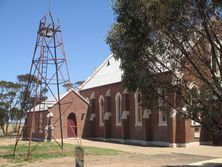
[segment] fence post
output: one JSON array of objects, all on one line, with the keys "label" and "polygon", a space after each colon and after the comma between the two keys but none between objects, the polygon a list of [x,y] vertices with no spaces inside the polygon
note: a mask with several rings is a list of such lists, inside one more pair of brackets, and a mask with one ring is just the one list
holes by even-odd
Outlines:
[{"label": "fence post", "polygon": [[76,147],[75,150],[75,167],[84,167],[84,151],[82,147]]}]

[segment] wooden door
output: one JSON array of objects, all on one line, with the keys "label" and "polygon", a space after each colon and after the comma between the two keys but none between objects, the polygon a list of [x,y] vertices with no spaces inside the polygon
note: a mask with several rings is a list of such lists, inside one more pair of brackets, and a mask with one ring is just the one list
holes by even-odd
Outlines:
[{"label": "wooden door", "polygon": [[68,138],[75,137],[77,136],[77,126],[76,117],[74,113],[70,113],[72,114],[69,114],[67,122],[67,134]]}]

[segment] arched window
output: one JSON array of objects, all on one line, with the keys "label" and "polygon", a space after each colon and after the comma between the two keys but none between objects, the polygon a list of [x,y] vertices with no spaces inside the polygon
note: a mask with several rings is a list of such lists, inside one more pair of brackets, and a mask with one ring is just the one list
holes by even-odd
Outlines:
[{"label": "arched window", "polygon": [[138,126],[142,126],[142,97],[141,93],[137,92],[136,92],[134,96],[135,102],[135,125]]},{"label": "arched window", "polygon": [[[189,100],[188,98],[189,102],[189,105],[192,106],[198,106],[198,99],[200,92],[198,86],[194,83],[196,82],[192,82],[188,85],[189,91]],[[193,126],[200,126],[200,125],[199,123],[194,121],[193,119],[191,122],[192,127]],[[198,115],[199,115],[197,112],[195,113]]]},{"label": "arched window", "polygon": [[99,125],[102,126],[104,125],[104,119],[105,105],[105,101],[103,96],[101,95],[99,99]]},{"label": "arched window", "polygon": [[122,109],[122,97],[120,93],[118,92],[115,97],[116,107],[116,126],[120,126],[121,124]]},{"label": "arched window", "polygon": [[189,91],[189,101],[190,105],[196,105],[197,99],[199,94],[199,90],[197,85],[193,82],[192,82],[188,85]]},{"label": "arched window", "polygon": [[167,110],[166,112],[167,102],[166,104],[167,97],[167,93],[165,89],[160,89],[158,90],[159,96],[159,101],[158,99],[159,107],[159,126],[167,126],[167,112],[166,114]]}]

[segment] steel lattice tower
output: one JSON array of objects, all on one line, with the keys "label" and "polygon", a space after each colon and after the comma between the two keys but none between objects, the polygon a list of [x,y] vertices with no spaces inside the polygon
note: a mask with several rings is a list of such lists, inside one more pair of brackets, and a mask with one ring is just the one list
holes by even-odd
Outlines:
[{"label": "steel lattice tower", "polygon": [[[40,21],[38,30],[37,35],[32,62],[29,74],[29,80],[26,89],[30,94],[24,97],[21,109],[24,115],[28,110],[33,112],[32,116],[32,120],[35,120],[35,111],[44,109],[46,104],[45,97],[52,97],[54,102],[55,100],[58,104],[59,120],[61,138],[61,142],[55,141],[63,150],[63,139],[62,116],[60,100],[60,95],[63,84],[64,85],[70,86],[70,78],[68,70],[67,62],[64,49],[59,19],[57,25],[54,21],[50,10]],[[32,123],[30,128],[28,137],[29,139],[29,145],[27,153],[27,160],[34,149],[31,149],[32,133],[34,128]],[[22,131],[18,131],[18,132],[14,149],[14,156],[16,151],[17,146],[22,134]],[[33,83],[33,78],[30,76],[35,76],[36,80],[34,88],[32,85]],[[29,108],[28,104],[30,104],[30,100],[32,103],[32,108]],[[30,97],[34,97],[34,100],[30,98]],[[27,127],[23,127],[24,131]]]}]

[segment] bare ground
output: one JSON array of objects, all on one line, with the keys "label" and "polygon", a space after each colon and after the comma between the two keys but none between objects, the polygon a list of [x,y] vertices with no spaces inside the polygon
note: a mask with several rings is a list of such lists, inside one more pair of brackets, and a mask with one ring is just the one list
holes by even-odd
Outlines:
[{"label": "bare ground", "polygon": [[[121,154],[114,156],[85,156],[85,166],[88,167],[150,167],[173,166],[177,166],[184,165],[198,161],[214,159],[216,157],[222,157],[222,147],[202,146],[196,146],[189,148],[176,148],[146,147],[118,144],[102,142],[97,142],[86,140],[82,140],[83,145],[88,146],[93,146],[106,148],[110,148],[123,151],[125,152]],[[17,166],[26,167],[65,167],[74,166],[74,161],[75,161],[74,157],[72,158],[62,158],[46,160],[36,162],[32,163],[28,163],[13,164],[6,160],[0,158],[0,167],[13,167]],[[8,139],[0,138],[0,145],[14,144],[14,139]],[[74,144],[76,140],[65,140],[65,142]]]}]

